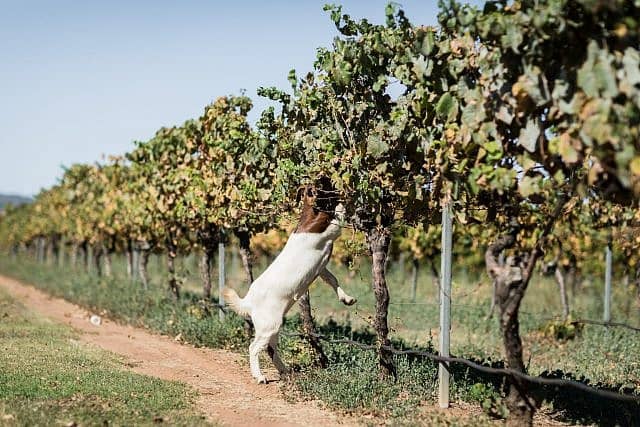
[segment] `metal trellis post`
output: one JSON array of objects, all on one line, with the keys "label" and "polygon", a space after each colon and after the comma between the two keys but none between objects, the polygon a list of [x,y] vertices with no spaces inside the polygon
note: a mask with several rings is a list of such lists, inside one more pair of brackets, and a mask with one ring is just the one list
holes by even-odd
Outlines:
[{"label": "metal trellis post", "polygon": [[[452,229],[451,206],[449,201],[443,206],[442,215],[442,242],[441,265],[440,298],[440,332],[439,337],[440,351],[440,355],[446,357],[450,356],[450,336],[451,314],[451,281],[452,273],[451,269],[452,261]],[[444,408],[449,408],[449,385],[450,377],[448,369],[449,363],[445,365],[441,363],[439,366],[439,407]]]},{"label": "metal trellis post", "polygon": [[604,309],[603,321],[607,323],[611,321],[611,298],[612,276],[612,256],[611,243],[609,243],[606,248],[606,259],[605,282]]},{"label": "metal trellis post", "polygon": [[225,286],[225,244],[221,242],[218,245],[218,257],[219,265],[218,263],[219,277],[219,293],[218,291],[219,299],[219,306],[220,304],[219,313],[219,319],[224,321],[225,315],[223,310],[224,304],[224,298],[222,292]]}]

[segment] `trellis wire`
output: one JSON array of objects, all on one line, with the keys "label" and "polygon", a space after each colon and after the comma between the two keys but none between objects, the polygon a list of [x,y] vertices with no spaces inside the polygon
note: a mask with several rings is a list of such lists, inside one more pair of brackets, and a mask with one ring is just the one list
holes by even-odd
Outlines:
[{"label": "trellis wire", "polygon": [[[616,322],[610,321],[608,322],[582,318],[570,320],[568,323],[576,323],[587,324],[606,327],[621,327],[636,332],[640,332],[640,327],[631,325],[621,322]],[[557,316],[547,316],[542,313],[531,312],[529,311],[520,310],[519,313],[543,321],[550,321],[563,320]],[[439,307],[439,303],[435,302],[392,302],[388,305],[404,305],[427,306]],[[452,302],[452,306],[455,308],[464,308],[477,309],[482,308],[478,305],[468,304],[463,304]]]},{"label": "trellis wire", "polygon": [[[623,402],[640,403],[640,396],[636,396],[626,395],[605,390],[600,390],[576,381],[564,379],[557,379],[532,376],[510,368],[495,368],[484,366],[464,358],[448,356],[442,356],[423,351],[415,350],[400,350],[396,349],[391,346],[382,345],[381,347],[395,355],[408,355],[426,358],[437,362],[441,365],[446,367],[448,363],[456,363],[463,364],[478,371],[495,375],[516,377],[530,383],[542,385],[561,387],[571,387],[593,395],[609,399]],[[354,346],[364,350],[377,350],[379,345],[366,344],[346,338],[336,339],[332,339],[326,336],[319,334],[311,334],[324,341],[334,344],[342,344]],[[304,337],[306,335],[298,333],[289,335]]]}]

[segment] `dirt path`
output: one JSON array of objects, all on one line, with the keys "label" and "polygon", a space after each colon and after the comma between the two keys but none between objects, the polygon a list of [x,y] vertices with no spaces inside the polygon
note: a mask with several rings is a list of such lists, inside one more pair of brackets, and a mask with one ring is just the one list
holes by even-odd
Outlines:
[{"label": "dirt path", "polygon": [[[227,351],[197,348],[179,343],[169,337],[152,334],[145,330],[118,324],[104,318],[98,327],[89,322],[90,314],[85,310],[64,300],[52,297],[32,287],[21,283],[11,278],[0,275],[0,287],[34,311],[56,321],[70,325],[80,334],[81,340],[124,357],[127,365],[135,372],[168,380],[179,381],[190,385],[199,393],[197,408],[210,419],[223,425],[236,426],[257,425],[261,426],[342,425],[356,425],[356,421],[320,408],[314,402],[288,403],[283,399],[278,383],[259,385],[252,382],[248,368],[238,355]],[[277,378],[276,372],[267,370],[267,379]]]}]

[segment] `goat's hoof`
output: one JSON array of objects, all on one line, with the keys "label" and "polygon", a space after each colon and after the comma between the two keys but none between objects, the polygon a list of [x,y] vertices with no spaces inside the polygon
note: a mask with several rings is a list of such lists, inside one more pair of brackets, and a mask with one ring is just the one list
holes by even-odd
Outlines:
[{"label": "goat's hoof", "polygon": [[286,382],[292,379],[292,374],[290,373],[280,373],[279,378],[280,381]]},{"label": "goat's hoof", "polygon": [[257,383],[260,384],[267,384],[267,380],[266,377],[262,376],[257,378],[256,379]]},{"label": "goat's hoof", "polygon": [[279,371],[280,378],[282,379],[290,377],[292,374],[292,370],[288,368],[281,371]]},{"label": "goat's hoof", "polygon": [[343,304],[350,306],[356,303],[357,301],[358,300],[352,297],[347,297],[342,300]]}]

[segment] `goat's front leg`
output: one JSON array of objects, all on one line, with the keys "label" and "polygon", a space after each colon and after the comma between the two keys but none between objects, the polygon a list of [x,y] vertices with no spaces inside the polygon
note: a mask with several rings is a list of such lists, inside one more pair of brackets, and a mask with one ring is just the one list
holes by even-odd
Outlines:
[{"label": "goat's front leg", "polygon": [[333,288],[337,295],[340,301],[346,305],[354,305],[357,301],[356,299],[346,294],[338,284],[336,277],[325,267],[321,270],[320,275],[321,279]]}]

